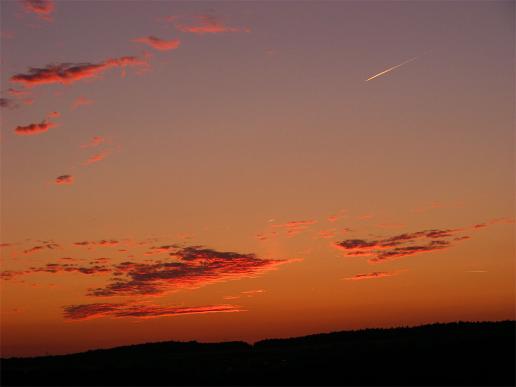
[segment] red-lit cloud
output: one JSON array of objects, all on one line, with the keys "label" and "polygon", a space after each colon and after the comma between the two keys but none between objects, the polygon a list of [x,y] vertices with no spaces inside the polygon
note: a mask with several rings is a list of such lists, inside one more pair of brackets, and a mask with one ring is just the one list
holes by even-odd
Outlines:
[{"label": "red-lit cloud", "polygon": [[344,217],[346,212],[346,210],[340,210],[338,213],[331,215],[327,217],[328,222],[335,222]]},{"label": "red-lit cloud", "polygon": [[276,232],[267,232],[269,233],[264,233],[258,234],[254,237],[260,241],[264,241],[266,240],[273,239],[278,236],[278,233]]},{"label": "red-lit cloud", "polygon": [[93,104],[95,102],[92,100],[81,96],[77,98],[72,102],[71,107],[74,110],[82,106]]},{"label": "red-lit cloud", "polygon": [[267,271],[275,269],[282,264],[292,262],[294,260],[279,260],[259,258],[253,254],[243,254],[232,252],[222,252],[197,246],[179,248],[170,253],[170,260],[161,260],[148,263],[124,262],[113,266],[113,274],[120,278],[103,288],[91,289],[89,294],[95,296],[157,295],[183,288],[195,288],[217,282],[245,278],[253,278]]},{"label": "red-lit cloud", "polygon": [[59,185],[68,185],[73,184],[73,180],[74,180],[73,176],[69,175],[60,175],[62,176],[59,176],[55,179],[55,183]]},{"label": "red-lit cloud", "polygon": [[47,116],[47,119],[55,118],[59,118],[61,114],[59,112],[55,111],[52,111],[54,112],[50,112]]},{"label": "red-lit cloud", "polygon": [[57,125],[47,120],[43,120],[43,121],[39,123],[35,123],[24,126],[17,126],[14,130],[14,132],[18,135],[35,135],[43,133],[56,126]]},{"label": "red-lit cloud", "polygon": [[13,109],[18,107],[19,106],[16,102],[15,100],[8,98],[0,98],[0,107],[3,108]]},{"label": "red-lit cloud", "polygon": [[177,49],[180,45],[180,40],[178,39],[165,40],[158,38],[154,36],[149,36],[145,37],[141,37],[133,40],[133,42],[142,43],[146,44],[153,48],[157,50],[164,51]]},{"label": "red-lit cloud", "polygon": [[249,28],[243,28],[231,27],[226,25],[215,17],[210,15],[198,15],[199,22],[195,24],[188,25],[182,24],[176,24],[177,29],[183,32],[199,34],[199,35],[206,34],[222,33],[235,32],[249,32]]},{"label": "red-lit cloud", "polygon": [[334,229],[330,229],[328,230],[322,230],[317,233],[317,238],[327,239],[329,238],[333,238],[335,235],[336,234],[336,230]]},{"label": "red-lit cloud", "polygon": [[64,308],[64,318],[74,320],[83,320],[103,317],[120,318],[127,318],[127,317],[144,319],[171,316],[176,316],[190,314],[199,314],[229,312],[242,312],[244,310],[237,306],[227,304],[189,307],[164,306],[145,303],[120,303],[116,304],[110,303],[93,303],[95,304],[72,305]]},{"label": "red-lit cloud", "polygon": [[267,291],[263,289],[258,289],[254,290],[242,291],[241,294],[244,294],[248,296],[253,296],[257,294],[265,293]]},{"label": "red-lit cloud", "polygon": [[98,162],[106,158],[109,154],[109,152],[105,151],[103,151],[93,155],[86,160],[83,164],[84,165],[90,165],[94,163]]},{"label": "red-lit cloud", "polygon": [[354,281],[371,279],[375,279],[389,277],[393,276],[398,274],[398,272],[372,272],[370,273],[359,274],[349,277],[343,279],[347,280],[351,280]]},{"label": "red-lit cloud", "polygon": [[24,90],[19,90],[11,88],[10,89],[9,87],[8,92],[11,96],[18,97],[24,97],[29,95],[30,94],[28,91]]},{"label": "red-lit cloud", "polygon": [[81,145],[81,148],[84,148],[95,147],[105,142],[105,138],[101,136],[94,136],[88,143]]},{"label": "red-lit cloud", "polygon": [[74,272],[88,275],[101,274],[106,274],[111,272],[111,269],[106,266],[102,265],[83,266],[79,266],[75,264],[48,263],[44,266],[40,267],[32,267],[26,270],[20,271],[5,271],[1,273],[1,278],[5,280],[9,280],[15,277],[23,275],[28,275],[36,273],[48,273],[53,274]]},{"label": "red-lit cloud", "polygon": [[105,247],[112,247],[120,245],[120,241],[112,239],[108,240],[92,241],[87,241],[75,242],[71,245],[78,247],[92,247],[96,246]]},{"label": "red-lit cloud", "polygon": [[46,249],[55,249],[60,247],[59,244],[55,243],[52,241],[48,241],[48,242],[41,245],[35,246],[26,250],[23,251],[24,254],[31,254],[38,251]]},{"label": "red-lit cloud", "polygon": [[23,0],[24,9],[28,12],[32,13],[45,20],[51,21],[51,15],[55,8],[54,2],[51,0]]},{"label": "red-lit cloud", "polygon": [[298,234],[317,222],[316,220],[302,220],[300,221],[291,221],[284,224],[273,224],[272,227],[275,228],[281,228],[286,230],[288,236],[293,236]]},{"label": "red-lit cloud", "polygon": [[125,71],[125,67],[144,66],[148,66],[147,60],[131,56],[125,56],[127,57],[112,58],[98,64],[92,63],[70,63],[52,64],[42,68],[29,68],[28,73],[23,73],[14,75],[9,79],[13,82],[20,83],[27,87],[38,86],[37,85],[58,83],[65,84],[71,84],[80,80],[96,77],[108,69],[115,67],[120,67]]},{"label": "red-lit cloud", "polygon": [[464,237],[455,235],[463,231],[462,229],[445,229],[443,230],[435,229],[409,233],[401,234],[382,239],[373,240],[353,239],[348,239],[337,243],[336,247],[345,251],[346,255],[351,256],[373,256],[368,262],[375,263],[407,256],[444,249],[448,248],[452,246],[452,240],[456,241],[468,239]]}]

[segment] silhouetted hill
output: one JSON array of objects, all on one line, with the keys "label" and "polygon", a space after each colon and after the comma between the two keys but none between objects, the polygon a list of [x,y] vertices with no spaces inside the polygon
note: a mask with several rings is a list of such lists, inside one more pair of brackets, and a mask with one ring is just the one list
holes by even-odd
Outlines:
[{"label": "silhouetted hill", "polygon": [[252,345],[242,342],[207,343],[187,342],[164,342],[127,346],[68,355],[27,358],[1,359],[2,385],[194,385],[511,385],[515,385],[515,357],[516,321],[493,322],[434,324],[411,328],[371,329],[320,334],[294,338],[263,340]]}]

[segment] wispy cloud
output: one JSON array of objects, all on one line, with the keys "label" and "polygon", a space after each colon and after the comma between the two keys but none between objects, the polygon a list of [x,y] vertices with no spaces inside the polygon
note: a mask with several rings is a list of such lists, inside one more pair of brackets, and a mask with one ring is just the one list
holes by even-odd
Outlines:
[{"label": "wispy cloud", "polygon": [[107,267],[102,265],[80,266],[76,264],[60,263],[49,263],[45,265],[40,267],[32,267],[28,269],[20,271],[3,271],[1,274],[1,278],[5,280],[9,280],[22,275],[28,275],[38,273],[48,273],[52,274],[67,273],[79,273],[88,275],[101,274],[106,274],[111,272],[111,269]]},{"label": "wispy cloud", "polygon": [[119,240],[111,239],[102,239],[104,240],[94,241],[86,241],[74,242],[72,245],[76,247],[92,247],[96,246],[103,247],[113,247],[117,246],[121,243]]},{"label": "wispy cloud", "polygon": [[54,12],[55,6],[54,2],[51,0],[23,0],[22,2],[25,10],[36,15],[40,18],[47,21],[52,21],[52,13]]},{"label": "wispy cloud", "polygon": [[207,34],[225,33],[234,32],[249,32],[250,28],[231,27],[227,25],[223,22],[218,19],[214,16],[210,15],[201,15],[197,16],[198,22],[193,24],[176,24],[176,28],[182,32],[200,34],[198,35]]},{"label": "wispy cloud", "polygon": [[368,273],[353,275],[354,276],[343,278],[346,280],[358,281],[361,280],[376,279],[394,276],[399,274],[399,272],[370,272],[372,273]]},{"label": "wispy cloud", "polygon": [[317,233],[317,238],[326,239],[332,238],[335,237],[336,233],[336,230],[334,229],[330,229],[326,230],[322,230]]},{"label": "wispy cloud", "polygon": [[14,97],[25,97],[31,94],[30,93],[30,92],[26,90],[18,90],[13,88],[9,88],[8,91],[9,94]]},{"label": "wispy cloud", "polygon": [[104,137],[100,136],[94,136],[88,143],[81,145],[81,148],[85,148],[96,147],[101,144],[104,143],[105,139]]},{"label": "wispy cloud", "polygon": [[51,64],[41,68],[31,67],[27,73],[22,73],[14,75],[9,79],[13,82],[20,83],[28,87],[54,83],[71,84],[80,80],[96,77],[108,69],[115,67],[119,67],[123,69],[124,76],[126,67],[143,66],[148,66],[146,59],[142,59],[134,56],[124,56],[126,57],[111,58],[97,64],[93,63],[71,63]]},{"label": "wispy cloud", "polygon": [[109,152],[107,151],[102,151],[91,156],[82,164],[85,165],[90,165],[98,162],[106,158],[109,154]]},{"label": "wispy cloud", "polygon": [[52,241],[43,241],[45,242],[41,245],[34,246],[31,248],[27,249],[22,252],[25,254],[31,254],[41,250],[48,249],[55,249],[60,247],[59,244],[56,243]]},{"label": "wispy cloud", "polygon": [[369,262],[375,263],[407,256],[449,248],[453,245],[451,241],[463,240],[457,234],[464,231],[463,229],[432,229],[410,233],[401,234],[386,238],[373,240],[355,239],[348,239],[337,243],[336,247],[345,251],[346,255],[351,256],[372,256]]},{"label": "wispy cloud", "polygon": [[0,98],[0,107],[3,108],[13,109],[18,107],[19,106],[15,100],[10,98]]},{"label": "wispy cloud", "polygon": [[219,305],[197,306],[193,307],[173,306],[164,306],[146,303],[95,303],[93,304],[71,305],[64,308],[64,318],[74,320],[84,320],[104,317],[119,318],[135,318],[144,319],[171,316],[214,313],[241,312],[245,310],[238,306],[225,304]]},{"label": "wispy cloud", "polygon": [[338,213],[331,215],[327,217],[328,222],[335,222],[339,220],[345,216],[347,211],[345,210],[340,210]]},{"label": "wispy cloud", "polygon": [[299,221],[292,221],[282,224],[272,224],[273,229],[274,228],[281,228],[286,230],[288,236],[293,236],[298,234],[305,230],[312,225],[316,224],[318,222],[315,220],[301,220]]},{"label": "wispy cloud", "polygon": [[58,112],[56,111],[52,111],[54,112],[50,112],[47,116],[47,119],[58,118],[62,115]]},{"label": "wispy cloud", "polygon": [[173,50],[179,48],[180,44],[180,39],[175,39],[165,40],[154,36],[149,36],[145,37],[142,37],[134,39],[133,42],[145,44],[157,50],[164,51]]},{"label": "wispy cloud", "polygon": [[71,105],[71,109],[75,110],[80,107],[83,106],[90,105],[94,103],[94,100],[84,97],[80,96],[73,101]]}]

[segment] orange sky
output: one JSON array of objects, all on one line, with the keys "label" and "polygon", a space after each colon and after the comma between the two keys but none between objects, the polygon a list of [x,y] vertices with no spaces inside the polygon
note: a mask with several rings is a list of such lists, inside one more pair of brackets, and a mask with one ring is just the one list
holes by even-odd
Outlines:
[{"label": "orange sky", "polygon": [[514,19],[513,2],[171,2],[103,2],[34,0],[1,2],[2,115],[1,120],[1,355],[8,356],[67,353],[86,349],[161,340],[254,340],[354,328],[408,325],[437,321],[514,319]]}]

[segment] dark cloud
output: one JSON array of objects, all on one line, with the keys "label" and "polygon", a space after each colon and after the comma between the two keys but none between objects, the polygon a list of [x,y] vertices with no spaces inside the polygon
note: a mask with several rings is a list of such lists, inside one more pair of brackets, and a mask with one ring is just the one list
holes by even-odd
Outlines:
[{"label": "dark cloud", "polygon": [[110,268],[104,265],[80,266],[76,264],[58,263],[49,263],[40,267],[31,267],[28,269],[20,271],[3,271],[0,275],[1,278],[5,280],[9,280],[22,275],[28,275],[36,273],[49,273],[54,274],[66,272],[68,273],[72,272],[84,274],[88,275],[99,274],[106,274],[111,272]]},{"label": "dark cloud", "polygon": [[30,254],[41,250],[48,249],[55,249],[60,247],[59,244],[55,243],[51,241],[48,241],[48,242],[41,245],[35,246],[26,250],[23,251],[24,254]]},{"label": "dark cloud", "polygon": [[8,98],[0,98],[0,107],[3,108],[14,109],[18,107],[19,106],[15,100]]},{"label": "dark cloud", "polygon": [[92,63],[69,63],[53,64],[40,68],[33,67],[29,69],[27,73],[22,73],[14,75],[9,79],[13,82],[21,83],[28,87],[37,85],[57,83],[66,84],[70,84],[83,79],[96,77],[106,70],[113,67],[120,67],[123,69],[130,66],[148,66],[147,61],[133,56],[125,56],[127,57],[112,58],[98,64]]},{"label": "dark cloud", "polygon": [[129,261],[114,265],[113,272],[117,279],[103,288],[91,289],[89,294],[95,296],[144,295],[155,295],[183,288],[194,288],[221,281],[244,278],[254,277],[266,271],[274,269],[279,265],[293,261],[291,260],[279,260],[260,258],[253,254],[244,254],[232,252],[223,252],[196,246],[192,246],[179,249],[170,253],[170,261],[155,261],[148,263],[137,263]]},{"label": "dark cloud", "polygon": [[35,123],[24,126],[17,126],[14,130],[14,132],[18,135],[35,135],[40,134],[46,132],[51,128],[56,126],[55,124],[46,120],[43,120],[43,121],[39,123]]},{"label": "dark cloud", "polygon": [[75,242],[71,245],[78,247],[92,247],[96,246],[105,247],[111,247],[118,246],[121,242],[117,240],[113,239],[109,239],[107,240],[91,241],[87,241]]},{"label": "dark cloud", "polygon": [[68,185],[73,184],[73,176],[69,175],[60,175],[62,176],[58,176],[55,180],[55,183],[59,185]]},{"label": "dark cloud", "polygon": [[457,236],[456,234],[462,232],[462,229],[431,229],[417,232],[401,234],[386,238],[373,240],[355,239],[348,239],[337,243],[336,247],[345,251],[347,256],[373,256],[368,262],[379,262],[417,254],[439,250],[451,247],[451,238],[455,241],[464,240],[468,238],[467,236]]},{"label": "dark cloud", "polygon": [[224,304],[220,305],[216,305],[189,307],[163,306],[145,303],[92,303],[94,304],[72,305],[64,308],[64,315],[65,319],[78,320],[92,319],[101,317],[122,318],[143,318],[141,319],[169,316],[175,316],[191,314],[222,313],[220,312],[238,312],[245,311],[238,306]]}]

